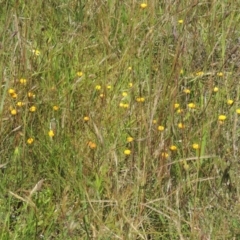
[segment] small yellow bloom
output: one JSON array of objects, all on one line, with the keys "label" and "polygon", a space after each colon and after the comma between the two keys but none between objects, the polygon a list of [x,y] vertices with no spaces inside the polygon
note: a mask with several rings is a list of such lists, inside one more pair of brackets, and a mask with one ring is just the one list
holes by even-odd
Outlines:
[{"label": "small yellow bloom", "polygon": [[153,121],[153,124],[156,124],[157,122],[157,120],[155,118]]},{"label": "small yellow bloom", "polygon": [[27,94],[28,98],[35,98],[35,94],[32,92],[28,92]]},{"label": "small yellow bloom", "polygon": [[178,115],[179,114],[180,114],[184,112],[184,110],[180,108],[177,110]]},{"label": "small yellow bloom", "polygon": [[214,87],[213,91],[215,92],[215,93],[219,91],[219,88],[218,87]]},{"label": "small yellow bloom", "polygon": [[83,72],[79,71],[78,70],[77,75],[78,77],[82,77],[83,76]]},{"label": "small yellow bloom", "polygon": [[123,92],[122,95],[124,97],[125,97],[129,94],[127,92]]},{"label": "small yellow bloom", "polygon": [[186,94],[190,94],[190,89],[185,89],[182,91]]},{"label": "small yellow bloom", "polygon": [[113,87],[110,85],[108,85],[107,88],[109,90]]},{"label": "small yellow bloom", "polygon": [[177,109],[181,106],[180,105],[179,103],[175,103],[174,106],[175,109]]},{"label": "small yellow bloom", "polygon": [[217,75],[217,76],[222,77],[223,75],[223,73],[222,72],[218,72]]},{"label": "small yellow bloom", "polygon": [[221,121],[225,121],[227,117],[225,116],[227,115],[219,115],[218,120]]},{"label": "small yellow bloom", "polygon": [[131,71],[132,69],[131,65],[130,67],[129,65],[128,70]]},{"label": "small yellow bloom", "polygon": [[180,129],[184,129],[185,128],[184,124],[180,122],[179,124],[178,122],[178,128]]},{"label": "small yellow bloom", "polygon": [[179,20],[178,21],[179,24],[183,24],[184,21],[181,19]]},{"label": "small yellow bloom", "polygon": [[203,76],[204,74],[204,72],[202,71],[200,71],[196,73],[196,76]]},{"label": "small yellow bloom", "polygon": [[16,109],[12,109],[11,111],[11,115],[13,115],[13,116],[17,114],[17,110]]},{"label": "small yellow bloom", "polygon": [[147,7],[147,4],[145,3],[141,3],[140,6],[143,10],[144,9]]},{"label": "small yellow bloom", "polygon": [[49,137],[54,137],[54,135],[55,135],[53,130],[50,130],[48,133]]},{"label": "small yellow bloom", "polygon": [[34,55],[38,56],[40,55],[40,51],[36,49],[31,51],[34,53],[32,54],[36,54]]},{"label": "small yellow bloom", "polygon": [[129,82],[131,83],[128,84],[131,89],[133,87],[133,83]]},{"label": "small yellow bloom", "polygon": [[234,101],[232,99],[228,99],[227,102],[228,105],[232,105]]},{"label": "small yellow bloom", "polygon": [[25,85],[26,85],[27,81],[27,80],[23,78],[22,77],[19,81],[20,84]]},{"label": "small yellow bloom", "polygon": [[120,102],[119,107],[123,107],[124,105],[124,103]]},{"label": "small yellow bloom", "polygon": [[145,100],[145,98],[143,97],[140,97],[136,98],[136,101],[139,102],[144,102]]},{"label": "small yellow bloom", "polygon": [[236,113],[239,114],[240,114],[240,109],[238,109],[240,108],[236,109]]},{"label": "small yellow bloom", "polygon": [[36,106],[31,106],[29,109],[30,112],[35,112],[36,110]]},{"label": "small yellow bloom", "polygon": [[9,89],[8,92],[10,95],[14,94],[15,92],[15,90],[13,89]]},{"label": "small yellow bloom", "polygon": [[91,119],[87,116],[86,116],[82,119],[86,122],[87,122]]},{"label": "small yellow bloom", "polygon": [[125,103],[127,104],[123,104],[123,108],[129,108],[129,104]]},{"label": "small yellow bloom", "polygon": [[30,146],[34,141],[34,139],[32,138],[28,138],[27,141],[27,142]]},{"label": "small yellow bloom", "polygon": [[10,96],[12,96],[12,98],[16,99],[18,95],[16,94],[18,93],[14,93]]},{"label": "small yellow bloom", "polygon": [[99,91],[100,89],[101,91],[101,86],[100,85],[96,85],[95,89]]},{"label": "small yellow bloom", "polygon": [[102,93],[98,96],[100,96],[100,98],[104,98],[105,95]]},{"label": "small yellow bloom", "polygon": [[195,143],[192,145],[192,148],[196,150],[200,148],[199,144]]},{"label": "small yellow bloom", "polygon": [[180,71],[181,76],[182,75],[184,74],[184,70],[182,68]]},{"label": "small yellow bloom", "polygon": [[25,106],[24,105],[24,103],[20,101],[15,104],[19,107]]},{"label": "small yellow bloom", "polygon": [[55,105],[54,104],[53,109],[54,111],[58,111],[59,110],[59,106]]},{"label": "small yellow bloom", "polygon": [[131,150],[127,149],[125,150],[124,151],[125,156],[126,155],[130,155],[131,154]]},{"label": "small yellow bloom", "polygon": [[174,145],[171,145],[170,148],[171,151],[176,151],[177,149],[178,148]]},{"label": "small yellow bloom", "polygon": [[90,149],[95,149],[97,147],[96,143],[95,143],[91,141],[90,142],[89,140],[88,145]]},{"label": "small yellow bloom", "polygon": [[134,138],[129,136],[128,138],[127,136],[127,142],[129,143],[135,140],[134,139]]},{"label": "small yellow bloom", "polygon": [[189,102],[188,107],[192,109],[196,108],[196,105],[194,103],[190,103]]},{"label": "small yellow bloom", "polygon": [[160,131],[164,131],[164,126],[160,125],[158,127],[159,132]]},{"label": "small yellow bloom", "polygon": [[169,154],[166,152],[162,152],[161,155],[162,158],[168,158]]}]

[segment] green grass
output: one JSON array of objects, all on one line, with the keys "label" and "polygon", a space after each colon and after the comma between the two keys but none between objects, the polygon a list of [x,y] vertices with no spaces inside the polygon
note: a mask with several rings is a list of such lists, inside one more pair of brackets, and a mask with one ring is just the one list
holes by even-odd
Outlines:
[{"label": "green grass", "polygon": [[[147,7],[142,9],[139,1],[59,1],[55,3],[48,1],[9,1],[0,2],[0,68],[1,72],[0,107],[1,154],[0,165],[0,239],[190,239],[238,239],[240,235],[239,172],[239,126],[240,116],[235,110],[240,109],[239,94],[239,6],[237,2],[220,1],[195,3],[185,0],[178,3],[167,1],[149,1]],[[227,120],[219,121],[219,115],[225,115]],[[54,137],[49,136],[50,129],[55,133]],[[35,111],[29,111],[32,106],[36,107]],[[127,141],[128,137],[132,137],[134,141]],[[177,150],[171,150],[171,146],[175,146]],[[160,132],[159,126],[165,127]],[[174,107],[177,102],[179,107]]]}]

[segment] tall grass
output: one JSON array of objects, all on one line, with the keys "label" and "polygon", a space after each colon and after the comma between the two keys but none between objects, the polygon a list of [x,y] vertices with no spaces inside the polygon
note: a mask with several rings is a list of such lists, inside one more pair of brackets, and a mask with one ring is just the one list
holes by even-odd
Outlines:
[{"label": "tall grass", "polygon": [[239,226],[239,124],[240,118],[239,81],[239,3],[232,1],[150,1],[144,5],[138,1],[35,1],[16,1],[8,0],[0,3],[1,96],[0,105],[1,156],[0,163],[1,176],[0,193],[0,239],[238,239],[240,235]]}]

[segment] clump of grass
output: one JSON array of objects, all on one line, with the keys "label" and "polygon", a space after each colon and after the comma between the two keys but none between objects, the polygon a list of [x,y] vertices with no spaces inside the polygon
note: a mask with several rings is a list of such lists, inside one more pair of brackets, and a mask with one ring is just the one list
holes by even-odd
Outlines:
[{"label": "clump of grass", "polygon": [[0,239],[73,239],[77,238],[86,239],[201,239],[238,238],[239,208],[238,145],[239,133],[238,128],[240,117],[238,77],[238,31],[239,18],[236,9],[238,4],[217,2],[190,4],[186,1],[175,3],[113,1],[84,2],[72,1],[57,3],[16,3],[9,0],[1,9],[0,21],[2,32],[0,40],[1,62],[0,66],[2,74],[0,112],[1,150],[0,171],[1,175],[0,212]]}]

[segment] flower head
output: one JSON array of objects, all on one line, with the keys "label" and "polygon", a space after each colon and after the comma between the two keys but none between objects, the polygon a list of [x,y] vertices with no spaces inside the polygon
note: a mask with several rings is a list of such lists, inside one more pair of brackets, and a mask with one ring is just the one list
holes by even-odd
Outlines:
[{"label": "flower head", "polygon": [[86,116],[82,119],[86,122],[87,122],[91,119],[87,116]]},{"label": "flower head", "polygon": [[147,4],[145,3],[141,3],[140,6],[143,10],[144,9],[147,7]]},{"label": "flower head", "polygon": [[134,138],[129,136],[128,138],[127,136],[127,142],[129,143],[135,140],[134,139]]},{"label": "flower head", "polygon": [[193,150],[194,148],[195,150],[200,149],[200,148],[199,144],[195,143],[192,145]]},{"label": "flower head", "polygon": [[219,88],[218,87],[214,87],[213,92],[215,92],[215,93],[219,91]]},{"label": "flower head", "polygon": [[32,51],[34,55],[39,56],[40,55],[40,51],[36,49],[32,50]]},{"label": "flower head", "polygon": [[232,99],[228,99],[227,102],[228,105],[232,105],[234,101]]},{"label": "flower head", "polygon": [[227,115],[219,115],[218,120],[221,121],[225,121],[227,117],[225,116]]},{"label": "flower head", "polygon": [[59,106],[55,105],[54,104],[53,109],[54,111],[58,111],[59,110]]},{"label": "flower head", "polygon": [[183,22],[183,19],[182,19],[178,20],[179,25],[180,24],[183,24],[184,20]]},{"label": "flower head", "polygon": [[50,130],[48,133],[49,137],[51,137],[51,138],[55,136],[53,135],[55,135],[53,130]]},{"label": "flower head", "polygon": [[162,158],[168,158],[169,154],[166,152],[162,152],[161,155]]},{"label": "flower head", "polygon": [[22,77],[19,81],[20,84],[25,85],[26,85],[27,81],[27,80],[23,78]]},{"label": "flower head", "polygon": [[90,142],[89,140],[88,145],[90,149],[95,149],[97,147],[96,143],[95,143],[91,141]]},{"label": "flower head", "polygon": [[158,127],[159,132],[160,131],[164,131],[164,126],[160,125]]},{"label": "flower head", "polygon": [[31,145],[34,141],[35,140],[31,137],[27,139],[27,144]]},{"label": "flower head", "polygon": [[124,152],[125,155],[130,155],[131,154],[131,150],[127,149],[125,149]]},{"label": "flower head", "polygon": [[79,71],[78,70],[77,75],[78,77],[82,77],[83,76],[83,72]]},{"label": "flower head", "polygon": [[236,113],[239,114],[240,114],[240,108],[238,108],[237,110],[236,108]]},{"label": "flower head", "polygon": [[191,110],[192,109],[196,108],[196,105],[193,103],[189,103],[188,106]]},{"label": "flower head", "polygon": [[191,90],[190,92],[190,89],[187,89],[187,88],[182,91],[186,94],[190,94]]},{"label": "flower head", "polygon": [[15,109],[13,109],[10,111],[11,115],[15,116],[17,114],[17,110]]},{"label": "flower head", "polygon": [[144,102],[145,100],[145,98],[143,97],[140,97],[136,98],[136,101],[139,102]]},{"label": "flower head", "polygon": [[177,109],[181,106],[180,105],[179,103],[175,103],[174,106],[175,109]]},{"label": "flower head", "polygon": [[177,149],[178,148],[174,145],[172,145],[169,147],[171,151],[176,151]]},{"label": "flower head", "polygon": [[36,106],[31,106],[29,109],[30,112],[35,112],[36,110]]},{"label": "flower head", "polygon": [[100,89],[101,91],[101,86],[100,85],[96,85],[95,89],[99,91]]}]

